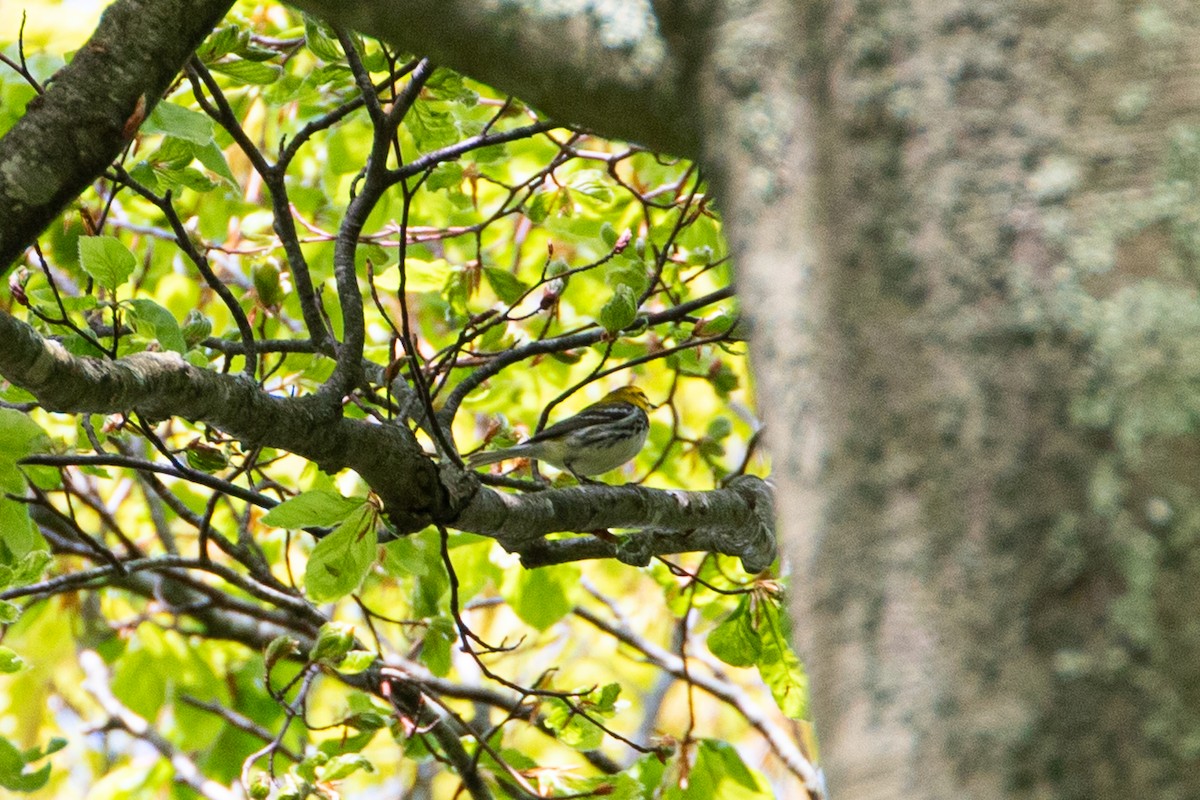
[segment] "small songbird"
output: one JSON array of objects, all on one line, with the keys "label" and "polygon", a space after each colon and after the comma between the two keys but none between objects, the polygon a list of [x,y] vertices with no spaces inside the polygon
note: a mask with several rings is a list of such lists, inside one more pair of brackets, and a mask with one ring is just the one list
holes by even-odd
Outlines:
[{"label": "small songbird", "polygon": [[554,424],[513,447],[473,454],[466,460],[469,469],[513,458],[526,458],[539,460],[569,472],[582,482],[586,482],[586,477],[601,474],[617,468],[635,457],[643,447],[649,431],[648,411],[652,406],[644,392],[636,386],[625,386],[611,392],[599,401],[576,414]]}]

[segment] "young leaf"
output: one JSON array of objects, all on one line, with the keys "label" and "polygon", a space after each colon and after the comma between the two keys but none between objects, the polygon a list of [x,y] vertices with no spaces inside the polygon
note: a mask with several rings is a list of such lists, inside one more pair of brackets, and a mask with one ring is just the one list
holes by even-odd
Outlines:
[{"label": "young leaf", "polygon": [[759,604],[760,613],[758,630],[762,643],[762,652],[758,662],[758,668],[761,676],[770,689],[779,707],[787,717],[794,719],[804,719],[807,712],[807,679],[799,660],[791,648],[786,635],[786,621],[778,604],[771,598]]},{"label": "young leaf", "polygon": [[371,506],[363,505],[353,513],[332,533],[320,540],[310,555],[305,574],[305,590],[313,602],[321,603],[334,601],[354,591],[362,581],[376,557],[377,534],[375,528],[376,516]]},{"label": "young leaf", "polygon": [[234,61],[214,63],[210,67],[213,71],[226,75],[238,83],[260,85],[268,85],[274,83],[282,73],[279,67],[259,62],[239,59]]},{"label": "young leaf", "polygon": [[375,767],[366,757],[356,753],[348,753],[332,757],[322,768],[321,775],[322,781],[335,781],[343,779],[360,770],[375,772]]},{"label": "young leaf", "polygon": [[702,739],[696,750],[695,761],[690,771],[687,789],[673,787],[665,793],[663,797],[681,800],[702,797],[745,800],[770,800],[775,797],[766,780],[747,767],[734,747],[728,743],[712,739]]},{"label": "young leaf", "polygon": [[213,140],[204,145],[194,148],[194,157],[209,170],[222,178],[232,187],[237,187],[238,183],[228,164],[223,152]]},{"label": "young leaf", "polygon": [[601,225],[600,232],[601,239],[607,247],[613,247],[618,240],[618,234],[611,222],[606,221]]},{"label": "young leaf", "polygon": [[265,524],[280,528],[295,529],[310,527],[327,527],[343,521],[366,503],[366,499],[357,497],[347,498],[335,492],[324,490],[312,490],[293,497],[272,508],[262,519]]},{"label": "young leaf", "polygon": [[150,134],[165,134],[202,146],[213,142],[213,121],[206,115],[169,102],[161,102],[154,109],[142,127],[142,132]]},{"label": "young leaf", "polygon": [[456,638],[456,631],[453,621],[446,617],[434,617],[429,623],[422,645],[420,657],[422,661],[435,676],[444,676],[448,674],[451,664],[451,656],[450,649]]},{"label": "young leaf", "polygon": [[762,653],[762,643],[758,633],[754,628],[749,609],[749,595],[743,595],[736,609],[708,635],[707,644],[710,651],[723,662],[736,667],[750,667],[757,663]]},{"label": "young leaf", "polygon": [[608,177],[605,173],[598,170],[583,170],[571,176],[567,185],[577,193],[590,199],[600,204],[608,204],[613,200],[614,194]]},{"label": "young leaf", "polygon": [[352,650],[335,666],[339,673],[348,675],[361,673],[371,666],[375,659],[375,653],[365,650]]},{"label": "young leaf", "polygon": [[509,304],[515,303],[524,293],[528,287],[508,271],[498,268],[486,267],[484,273],[489,285],[495,293],[504,303]]},{"label": "young leaf", "polygon": [[425,188],[430,191],[437,191],[441,189],[459,186],[463,179],[463,167],[457,162],[449,162],[438,165],[430,174],[425,183]]},{"label": "young leaf", "polygon": [[26,772],[27,761],[19,750],[7,739],[0,737],[0,786],[10,791],[28,793],[36,791],[45,785],[50,775],[50,764],[45,765],[35,772]]},{"label": "young leaf", "polygon": [[154,301],[146,298],[140,298],[129,301],[132,319],[139,334],[155,340],[165,349],[183,354],[187,349],[184,337],[177,321],[169,311]]},{"label": "young leaf", "polygon": [[[546,705],[546,724],[555,731],[560,742],[580,752],[596,749],[602,744],[604,733],[600,728],[585,717],[576,713],[563,699],[553,698]],[[608,716],[602,714],[596,716]]]},{"label": "young leaf", "polygon": [[354,630],[353,626],[343,622],[330,622],[322,625],[318,633],[317,638],[308,656],[310,661],[334,665],[341,661],[350,651],[354,643]]},{"label": "young leaf", "polygon": [[506,577],[501,592],[518,617],[531,626],[539,630],[545,630],[568,614],[572,609],[579,590],[581,571],[572,564],[528,570],[511,571]]},{"label": "young leaf", "polygon": [[602,308],[599,315],[599,321],[602,327],[611,334],[615,334],[632,324],[636,318],[637,312],[637,297],[633,290],[627,285],[622,284],[617,286],[612,297]]},{"label": "young leaf", "polygon": [[304,21],[306,45],[313,53],[326,62],[337,63],[345,60],[340,44],[317,20],[308,15],[304,15]]},{"label": "young leaf", "polygon": [[114,237],[106,236],[80,237],[78,244],[80,264],[84,271],[102,286],[113,291],[128,279],[137,265],[137,258],[124,244]]},{"label": "young leaf", "polygon": [[13,650],[4,646],[0,646],[0,674],[14,673],[24,668],[26,662]]}]

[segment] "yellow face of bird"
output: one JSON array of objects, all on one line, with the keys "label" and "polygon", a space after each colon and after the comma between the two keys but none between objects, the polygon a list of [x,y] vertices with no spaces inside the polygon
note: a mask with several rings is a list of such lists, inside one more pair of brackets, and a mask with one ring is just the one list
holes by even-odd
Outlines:
[{"label": "yellow face of bird", "polygon": [[645,394],[640,388],[631,385],[618,388],[604,397],[600,402],[607,403],[625,402],[636,406],[645,411],[649,411],[653,407]]}]

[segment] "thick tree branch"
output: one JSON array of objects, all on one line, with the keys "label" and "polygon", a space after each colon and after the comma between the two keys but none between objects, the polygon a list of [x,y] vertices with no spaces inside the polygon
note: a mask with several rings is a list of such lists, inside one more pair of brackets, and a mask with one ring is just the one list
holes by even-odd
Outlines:
[{"label": "thick tree branch", "polygon": [[119,156],[140,123],[155,106],[190,55],[230,8],[232,0],[119,0],[106,10],[96,31],[68,65],[56,74],[45,92],[30,102],[25,114],[0,141],[0,254],[0,275],[34,242],[43,229]]},{"label": "thick tree branch", "polygon": [[[481,3],[476,0],[293,0],[292,4],[317,15],[390,42],[406,51],[417,52],[484,82],[515,94],[555,119],[594,129],[612,137],[634,140],[659,150],[693,156],[699,152],[700,130],[687,86],[689,69],[668,50],[650,5],[646,1],[609,4],[570,0],[553,4],[512,2]],[[586,87],[586,102],[581,102],[580,87]]]},{"label": "thick tree branch", "polygon": [[[383,500],[390,519],[401,532],[411,532],[435,520],[496,538],[507,550],[524,553],[531,566],[577,559],[613,556],[629,563],[645,563],[652,555],[702,550],[739,556],[750,573],[766,569],[775,557],[771,494],[763,481],[753,477],[738,478],[725,489],[703,492],[667,491],[635,486],[591,486],[515,496],[479,487],[475,478],[448,467],[441,474],[406,427],[345,418],[317,397],[283,398],[269,395],[249,379],[196,368],[174,354],[139,353],[114,361],[72,356],[54,342],[42,339],[29,325],[0,312],[0,375],[35,395],[48,411],[107,414],[134,411],[152,420],[176,417],[209,423],[252,446],[269,446],[300,455],[333,472],[347,467],[359,473]],[[653,531],[603,544],[538,543],[549,533],[590,532],[609,528],[635,528]]]},{"label": "thick tree branch", "polygon": [[341,417],[340,408],[315,398],[282,398],[270,395],[244,376],[225,375],[191,366],[174,354],[140,353],[112,362],[72,356],[55,343],[44,340],[28,325],[0,312],[0,375],[35,395],[47,410],[75,413],[118,413],[132,411],[151,419],[181,418],[207,422],[251,445],[274,447],[302,456],[333,472],[347,467],[359,473],[380,496],[394,524],[402,531],[420,529],[431,518],[446,514],[435,467],[409,430],[399,425],[380,425]]},{"label": "thick tree branch", "polygon": [[[521,553],[527,567],[587,558],[614,557],[631,564],[645,565],[653,555],[694,551],[718,552],[740,557],[746,570],[753,573],[766,569],[775,558],[772,494],[764,481],[749,475],[731,481],[729,488],[704,492],[658,490],[637,486],[591,486],[521,495],[481,490],[453,523],[454,527],[491,536],[509,551]],[[544,541],[546,534],[565,531],[605,531],[609,528],[649,528],[655,532],[604,539]]]}]

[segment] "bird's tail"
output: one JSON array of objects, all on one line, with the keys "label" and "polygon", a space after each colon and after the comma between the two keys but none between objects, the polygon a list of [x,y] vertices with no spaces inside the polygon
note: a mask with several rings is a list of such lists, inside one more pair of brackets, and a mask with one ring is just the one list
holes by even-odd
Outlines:
[{"label": "bird's tail", "polygon": [[476,452],[467,457],[466,463],[467,469],[473,469],[513,458],[523,457],[527,454],[524,447],[518,446],[509,448],[502,448],[497,450]]}]

